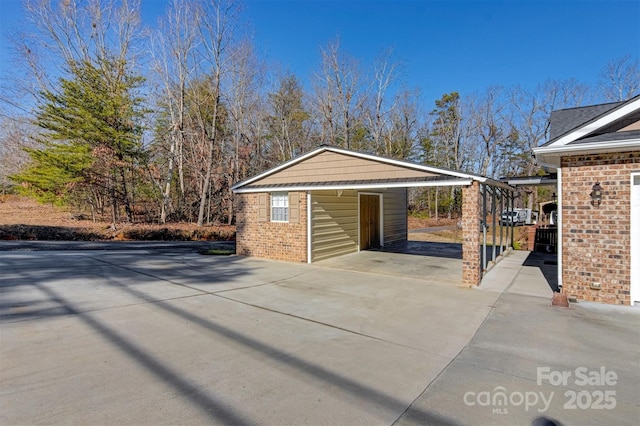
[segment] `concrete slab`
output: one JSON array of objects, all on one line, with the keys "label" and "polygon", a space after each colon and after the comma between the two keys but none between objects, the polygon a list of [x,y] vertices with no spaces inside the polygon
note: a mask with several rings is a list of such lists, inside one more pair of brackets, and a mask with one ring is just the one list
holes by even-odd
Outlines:
[{"label": "concrete slab", "polygon": [[522,268],[522,266],[528,256],[528,252],[522,251],[509,251],[499,263],[486,272],[479,286],[480,289],[491,291],[503,292],[512,284]]},{"label": "concrete slab", "polygon": [[[601,424],[636,425],[640,423],[640,374],[638,370],[640,355],[640,310],[628,307],[617,307],[614,314],[610,310],[605,314],[587,305],[571,305],[571,309],[550,308],[547,299],[510,293],[501,296],[495,308],[466,348],[427,389],[396,424],[425,424],[421,412],[445,416],[455,413],[455,420],[461,424],[503,424],[507,425],[542,424]],[[604,382],[601,371],[612,372],[617,379]],[[566,380],[553,381],[564,374]],[[584,382],[585,375],[595,382]],[[414,407],[418,409],[418,413],[412,413]]]},{"label": "concrete slab", "polygon": [[2,424],[46,423],[201,424],[392,424],[421,392],[464,347],[486,316],[497,295],[475,296],[471,290],[379,275],[342,271],[319,267],[238,257],[205,257],[192,254],[153,253],[148,251],[80,252],[9,252],[0,254],[1,281],[0,420]]},{"label": "concrete slab", "polygon": [[404,346],[422,350],[430,354],[451,358],[455,356],[471,338],[497,300],[497,294],[475,292],[470,289],[407,278],[382,276],[375,274],[336,270],[316,266],[311,273],[291,278],[270,286],[225,292],[222,297],[317,322]]},{"label": "concrete slab", "polygon": [[[544,416],[565,424],[640,424],[640,310],[583,303],[564,309],[552,308],[543,290],[547,277],[515,252],[490,272],[503,287],[464,289],[445,279],[429,279],[244,258],[199,256],[188,250],[174,250],[145,250],[64,252],[0,252],[0,424],[345,424],[531,424]],[[616,385],[584,386],[573,381],[563,384],[537,383],[538,368],[575,373],[581,366],[593,372],[603,367],[618,374]],[[517,399],[496,407],[484,404],[484,393],[517,395],[533,393],[554,399],[543,412],[541,402],[527,410]],[[615,391],[616,408],[566,408],[571,392],[596,400],[599,391]]]},{"label": "concrete slab", "polygon": [[361,251],[316,262],[313,264],[319,266],[350,271],[365,272],[378,275],[384,275],[392,277],[401,277],[419,279],[433,283],[452,285],[461,285],[462,279],[462,260],[445,256],[432,256],[408,254],[406,252],[398,253],[383,251]]}]

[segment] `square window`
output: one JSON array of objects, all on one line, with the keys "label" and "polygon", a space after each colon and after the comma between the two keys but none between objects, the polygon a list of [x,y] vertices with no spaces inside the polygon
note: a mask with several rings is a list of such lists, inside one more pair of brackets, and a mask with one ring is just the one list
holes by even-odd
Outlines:
[{"label": "square window", "polygon": [[271,222],[288,222],[289,218],[289,198],[287,192],[279,192],[271,194]]}]

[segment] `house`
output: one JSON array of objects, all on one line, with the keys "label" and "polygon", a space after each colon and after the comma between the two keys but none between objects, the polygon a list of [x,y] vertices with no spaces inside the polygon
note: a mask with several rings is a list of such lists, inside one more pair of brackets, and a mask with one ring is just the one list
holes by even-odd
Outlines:
[{"label": "house", "polygon": [[280,260],[310,263],[327,258],[379,247],[407,239],[407,187],[461,186],[463,197],[463,284],[478,285],[486,265],[481,259],[481,249],[486,251],[480,240],[481,209],[488,192],[504,201],[512,199],[512,188],[505,184],[481,176],[438,168],[327,146],[321,147],[233,186],[237,204],[236,225],[236,250],[238,254]]},{"label": "house", "polygon": [[640,95],[627,101],[553,111],[550,117],[550,140],[534,150],[535,157],[542,166],[557,171],[558,193],[558,266],[559,282],[567,296],[582,300],[629,305],[640,302]]}]

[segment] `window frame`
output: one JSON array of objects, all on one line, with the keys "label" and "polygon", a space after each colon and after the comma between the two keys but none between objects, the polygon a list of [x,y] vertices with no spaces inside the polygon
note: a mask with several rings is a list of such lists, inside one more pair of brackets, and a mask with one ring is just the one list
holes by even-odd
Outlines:
[{"label": "window frame", "polygon": [[[290,217],[289,194],[288,192],[271,192],[270,195],[270,222],[279,223],[289,223]],[[284,209],[285,220],[277,220],[273,218],[277,215],[274,214],[274,209]],[[275,205],[277,204],[281,204],[283,203],[286,205]]]}]

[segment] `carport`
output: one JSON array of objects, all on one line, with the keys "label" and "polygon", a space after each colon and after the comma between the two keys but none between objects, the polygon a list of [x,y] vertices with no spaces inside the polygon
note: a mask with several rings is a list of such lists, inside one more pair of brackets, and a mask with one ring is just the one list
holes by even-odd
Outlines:
[{"label": "carport", "polygon": [[[462,285],[478,286],[484,272],[500,258],[500,254],[513,245],[513,236],[496,232],[499,212],[513,204],[513,187],[479,175],[439,168],[326,146],[317,149],[258,175],[236,184],[232,188],[236,195],[237,253],[241,255],[308,263],[369,249],[376,249],[407,240],[407,187],[458,186],[462,188]],[[491,235],[486,231],[489,224],[493,224]]]}]

